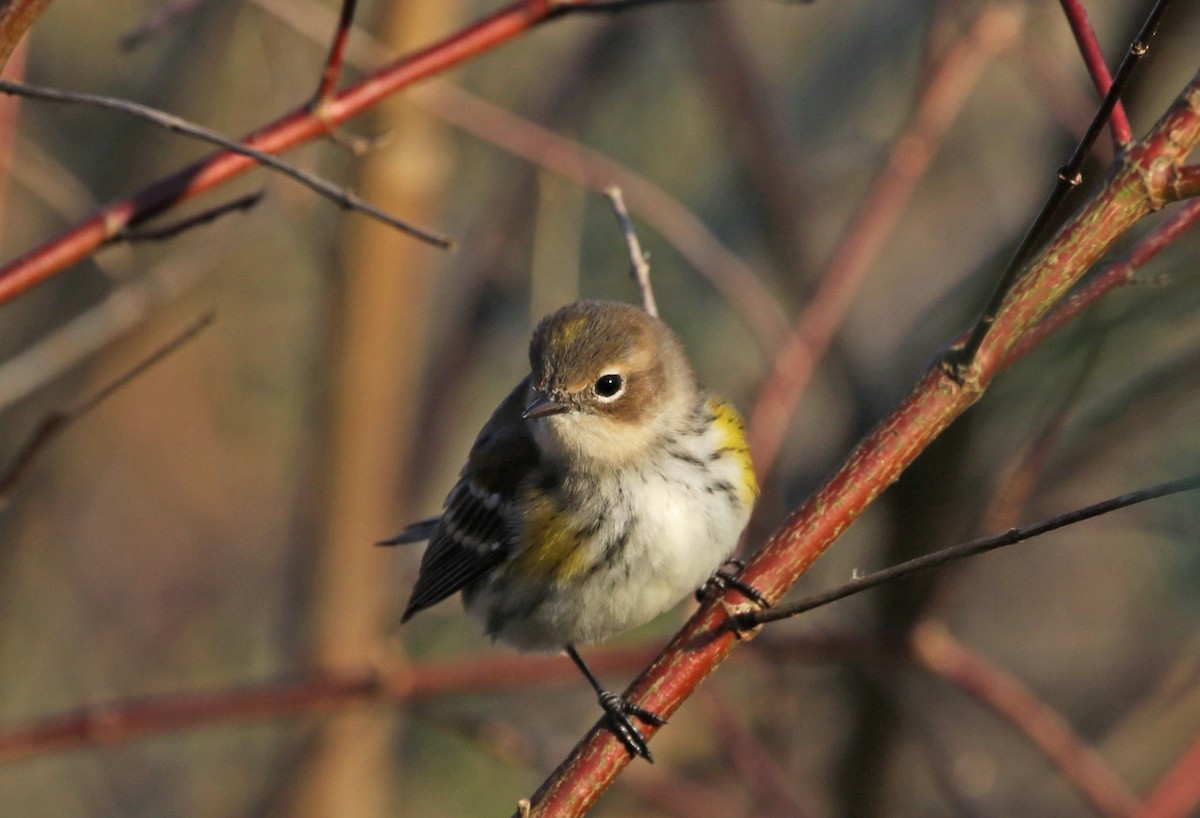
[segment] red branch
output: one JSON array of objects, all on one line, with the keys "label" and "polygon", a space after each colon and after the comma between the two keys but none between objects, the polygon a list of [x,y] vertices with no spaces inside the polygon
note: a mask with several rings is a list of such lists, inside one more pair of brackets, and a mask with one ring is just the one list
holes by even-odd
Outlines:
[{"label": "red branch", "polygon": [[1193,813],[1200,800],[1200,736],[1192,745],[1161,780],[1143,803],[1141,809],[1135,813],[1134,818],[1186,818]]},{"label": "red branch", "polygon": [[[0,764],[11,763],[43,754],[99,744],[125,743],[147,736],[230,723],[243,723],[298,715],[344,706],[352,702],[384,699],[399,701],[465,691],[519,689],[550,681],[578,681],[578,672],[564,656],[501,656],[423,663],[382,673],[368,672],[352,675],[319,674],[226,690],[184,693],[86,708],[55,716],[0,733]],[[655,653],[649,645],[600,649],[588,657],[591,665],[598,673],[642,668]]]},{"label": "red branch", "polygon": [[[771,600],[778,600],[856,518],[958,416],[977,401],[1019,341],[1134,222],[1166,202],[1165,178],[1200,142],[1200,77],[1198,73],[1146,139],[1132,146],[1103,185],[1060,230],[1009,293],[971,365],[962,374],[961,385],[936,366],[926,373],[895,411],[859,445],[830,481],[798,508],[749,563],[740,577]],[[625,693],[626,698],[667,718],[728,655],[738,640],[728,629],[728,599],[742,599],[734,590],[702,606],[641,677]],[[533,796],[530,815],[580,816],[591,806],[631,758],[601,721]]]},{"label": "red branch", "polygon": [[940,625],[925,623],[914,630],[912,644],[914,656],[921,665],[958,686],[991,708],[1007,722],[1023,732],[1034,745],[1097,810],[1109,818],[1127,818],[1139,807],[1136,797],[1116,775],[1102,757],[1081,738],[1055,709],[1043,702],[1028,688],[1009,673],[962,646]]},{"label": "red branch", "polygon": [[1083,311],[1109,292],[1133,281],[1137,271],[1200,220],[1200,198],[1186,203],[1178,212],[1144,237],[1120,259],[1108,265],[1075,293],[1061,303],[1024,337],[1014,349],[1005,365],[1020,358],[1078,316]]},{"label": "red branch", "polygon": [[[1104,97],[1112,83],[1112,79],[1087,12],[1081,0],[1060,0],[1063,10],[1100,98]],[[1132,131],[1122,103],[1118,101],[1111,114],[1109,122],[1115,146],[1118,150],[1132,141]]]},{"label": "red branch", "polygon": [[[588,0],[565,4],[551,0],[520,0],[428,47],[393,62],[330,98],[317,115],[306,105],[257,130],[242,141],[248,146],[269,153],[281,153],[327,133],[333,127],[359,114],[414,82],[444,71],[515,38],[551,18],[570,11],[586,11]],[[224,183],[256,166],[252,158],[219,151],[125,198],[110,203],[85,220],[0,269],[0,305],[95,252],[120,231],[155,216],[172,207]]]}]

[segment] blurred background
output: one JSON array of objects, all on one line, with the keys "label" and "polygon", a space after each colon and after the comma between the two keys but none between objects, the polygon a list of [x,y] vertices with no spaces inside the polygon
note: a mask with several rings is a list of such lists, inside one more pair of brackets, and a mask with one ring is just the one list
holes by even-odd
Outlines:
[{"label": "blurred background", "polygon": [[[765,490],[746,543],[753,550],[900,398],[943,345],[970,322],[1092,113],[1095,97],[1058,3],[959,1],[742,2],[652,5],[623,15],[564,17],[348,123],[344,138],[374,143],[361,155],[325,140],[287,156],[397,215],[457,237],[457,253],[433,250],[261,169],[159,220],[163,222],[263,188],[258,206],[164,241],[113,245],[1,309],[0,450],[8,462],[47,413],[79,405],[209,309],[215,324],[73,424],[14,487],[0,521],[0,738],[58,715],[87,711],[94,741],[0,758],[0,811],[6,816],[464,816],[509,814],[598,718],[594,697],[569,664],[492,647],[454,600],[396,628],[421,550],[374,548],[410,520],[436,513],[481,423],[526,369],[527,334],[540,315],[581,296],[636,301],[624,244],[598,185],[621,183],[650,258],[660,312],[682,335],[704,383],[732,398],[750,419]],[[1187,495],[1149,504],[845,601],[771,628],[712,677],[652,743],[658,764],[633,763],[597,807],[597,815],[1099,815],[1017,729],[933,666],[953,648],[1020,682],[1097,750],[1113,773],[1108,790],[1117,807],[1149,791],[1200,734],[1200,499]],[[796,594],[815,592],[908,557],[1194,471],[1200,459],[1200,233],[1192,230],[1140,273],[1145,283],[1120,289],[1005,375],[804,578]],[[130,98],[241,136],[312,96],[339,7],[325,0],[57,1],[45,13],[7,72],[35,83]],[[206,147],[113,113],[3,99],[0,255],[8,261],[93,211],[208,153]],[[344,82],[495,10],[492,2],[363,0]],[[1135,135],[1148,129],[1197,70],[1200,5],[1176,3],[1125,100]],[[785,333],[833,268],[858,282],[822,307],[831,343],[782,425],[759,400]],[[364,685],[271,714],[254,709],[124,738],[123,703],[219,701],[233,690],[296,691],[325,671]],[[682,621],[682,609],[612,644],[586,650],[608,686],[621,690]],[[1111,66],[1140,25],[1148,3],[1093,0],[1087,4]],[[1114,153],[1106,134],[1084,175],[1095,182]],[[376,671],[414,686],[372,689]]]}]

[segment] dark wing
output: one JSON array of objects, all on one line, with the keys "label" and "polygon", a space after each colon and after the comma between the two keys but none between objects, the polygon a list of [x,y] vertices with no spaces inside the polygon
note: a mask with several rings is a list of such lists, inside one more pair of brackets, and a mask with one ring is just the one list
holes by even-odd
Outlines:
[{"label": "dark wing", "polygon": [[[538,450],[521,415],[529,398],[529,377],[519,383],[495,411],[476,439],[458,482],[447,497],[442,515],[432,532],[429,545],[422,559],[418,578],[401,621],[406,621],[416,613],[437,603],[477,581],[508,558],[512,548],[510,522],[512,506],[525,479],[538,464]],[[396,538],[396,542],[414,541],[427,521],[412,525]]]}]

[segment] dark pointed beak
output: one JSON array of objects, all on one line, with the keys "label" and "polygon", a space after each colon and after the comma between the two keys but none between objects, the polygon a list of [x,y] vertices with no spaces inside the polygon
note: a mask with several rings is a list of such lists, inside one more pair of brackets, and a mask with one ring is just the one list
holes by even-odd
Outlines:
[{"label": "dark pointed beak", "polygon": [[534,390],[534,399],[524,408],[522,419],[528,419],[542,417],[562,413],[569,410],[570,405],[552,399],[549,395],[541,391]]}]

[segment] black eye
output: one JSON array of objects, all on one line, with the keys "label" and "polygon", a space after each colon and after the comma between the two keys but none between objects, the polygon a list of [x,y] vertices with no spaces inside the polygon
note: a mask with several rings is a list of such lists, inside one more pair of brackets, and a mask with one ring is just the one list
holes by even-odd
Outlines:
[{"label": "black eye", "polygon": [[594,386],[594,390],[597,396],[604,398],[613,398],[619,394],[623,388],[623,380],[619,374],[605,374],[598,379]]}]

